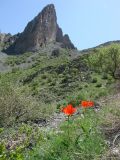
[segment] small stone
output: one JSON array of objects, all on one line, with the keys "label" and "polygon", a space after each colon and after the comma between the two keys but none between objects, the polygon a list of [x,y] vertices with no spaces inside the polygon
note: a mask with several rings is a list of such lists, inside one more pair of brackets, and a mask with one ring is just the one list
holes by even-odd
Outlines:
[{"label": "small stone", "polygon": [[113,154],[116,155],[120,155],[120,150],[117,148],[113,148],[112,151]]}]

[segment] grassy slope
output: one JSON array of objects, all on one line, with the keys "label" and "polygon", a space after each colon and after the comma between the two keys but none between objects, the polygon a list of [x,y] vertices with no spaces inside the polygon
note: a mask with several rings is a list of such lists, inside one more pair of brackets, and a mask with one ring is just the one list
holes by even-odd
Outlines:
[{"label": "grassy slope", "polygon": [[[1,159],[18,159],[23,159],[27,156],[29,156],[25,159],[40,159],[52,160],[59,159],[63,160],[72,159],[79,159],[80,156],[82,160],[83,159],[96,159],[100,158],[107,149],[107,147],[104,141],[105,137],[101,133],[100,124],[104,125],[103,124],[103,120],[101,123],[101,114],[104,118],[111,112],[108,110],[101,110],[100,114],[95,112],[91,110],[86,113],[84,119],[80,115],[76,116],[75,120],[71,120],[70,137],[69,141],[67,134],[68,132],[66,127],[67,123],[66,121],[61,127],[60,132],[56,133],[56,131],[49,131],[41,130],[38,126],[33,123],[31,125],[31,120],[33,121],[37,119],[45,119],[55,112],[57,105],[57,109],[62,105],[69,103],[73,103],[75,106],[79,105],[80,101],[88,99],[93,100],[97,102],[100,97],[109,94],[115,82],[114,78],[108,73],[107,78],[103,73],[95,71],[89,68],[87,57],[89,56],[85,55],[79,56],[73,60],[69,55],[69,51],[63,49],[60,51],[62,56],[56,57],[50,57],[45,54],[37,54],[33,56],[29,53],[17,57],[13,56],[5,62],[13,67],[12,72],[0,74],[0,85],[4,87],[2,87],[1,96],[2,104],[0,107],[5,107],[5,110],[9,112],[9,106],[13,107],[14,103],[16,108],[13,108],[10,115],[6,111],[5,113],[5,121],[3,123],[16,126],[11,128],[12,127],[6,128],[1,129],[1,142],[0,149]],[[28,113],[22,114],[18,120],[18,122],[25,121],[29,121],[30,125],[28,124],[22,124],[20,123],[16,124],[16,112],[20,107],[23,108],[22,113],[28,109]],[[21,69],[20,64],[18,63],[26,64],[24,63],[29,60],[32,61],[32,66],[28,64],[27,69]],[[9,147],[9,152],[4,147],[4,143],[8,149]],[[5,96],[8,91],[9,98]],[[27,155],[22,151],[26,149]],[[108,121],[104,120],[105,125]],[[30,148],[34,148],[33,152]],[[8,100],[11,99],[11,104]],[[11,139],[13,140],[9,145]],[[113,105],[111,103],[111,108]],[[6,110],[6,105],[8,108]],[[15,150],[14,152],[11,150]]]},{"label": "grassy slope", "polygon": [[[119,109],[120,96],[111,96],[110,100],[106,101],[107,97],[104,99],[100,99],[103,104],[102,109],[97,113],[92,110],[87,110],[84,114],[84,118],[81,114],[71,117],[69,128],[69,132],[68,129],[68,123],[67,121],[61,124],[59,130],[57,129],[51,130],[39,128],[37,125],[29,124],[22,124],[18,126],[14,129],[3,130],[1,135],[2,139],[7,140],[6,146],[9,148],[9,152],[3,148],[2,149],[4,152],[5,159],[24,159],[28,160],[28,159],[32,160],[34,159],[39,160],[37,159],[52,160],[59,159],[63,160],[84,159],[93,159],[97,160],[104,159],[108,159],[109,157],[113,160],[115,159],[119,159],[119,155],[115,153],[113,149],[115,148],[119,149],[118,139],[116,141],[113,147],[113,143],[115,136],[119,133],[118,128],[120,120],[120,107]],[[84,112],[79,108],[80,113]],[[110,149],[109,149],[108,145],[110,143]],[[7,157],[5,156],[7,152]],[[68,137],[68,133],[70,133]]]}]

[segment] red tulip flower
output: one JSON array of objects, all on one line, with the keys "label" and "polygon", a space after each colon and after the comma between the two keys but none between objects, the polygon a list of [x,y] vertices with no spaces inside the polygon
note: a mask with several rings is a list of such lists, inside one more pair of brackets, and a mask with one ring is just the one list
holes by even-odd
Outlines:
[{"label": "red tulip flower", "polygon": [[77,110],[78,109],[74,108],[71,104],[68,104],[64,109],[63,107],[62,112],[67,115],[69,116],[74,114]]},{"label": "red tulip flower", "polygon": [[82,100],[81,105],[83,108],[87,108],[88,106],[88,105],[87,101],[83,101]]},{"label": "red tulip flower", "polygon": [[82,101],[81,104],[82,107],[85,108],[93,107],[94,106],[94,102],[92,101]]},{"label": "red tulip flower", "polygon": [[89,107],[93,107],[94,106],[94,102],[92,101],[88,101],[88,105]]}]

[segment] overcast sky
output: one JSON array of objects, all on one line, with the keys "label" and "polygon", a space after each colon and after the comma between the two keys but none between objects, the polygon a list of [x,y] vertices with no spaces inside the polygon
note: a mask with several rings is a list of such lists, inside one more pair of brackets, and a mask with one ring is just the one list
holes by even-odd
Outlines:
[{"label": "overcast sky", "polygon": [[120,0],[0,0],[0,30],[1,32],[15,34],[19,32],[22,32],[29,21],[33,19],[42,9],[42,8],[48,4],[53,3],[55,6],[57,14],[58,22],[59,26],[62,28],[63,32],[69,34],[71,40],[77,48],[82,49],[89,48],[111,40],[120,40]]}]

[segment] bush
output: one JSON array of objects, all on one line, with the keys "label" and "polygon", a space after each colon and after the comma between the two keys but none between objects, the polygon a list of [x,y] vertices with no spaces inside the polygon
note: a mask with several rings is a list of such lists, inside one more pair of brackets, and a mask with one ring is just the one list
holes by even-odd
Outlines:
[{"label": "bush", "polygon": [[51,83],[52,81],[53,80],[49,77],[47,80],[47,83]]},{"label": "bush", "polygon": [[0,125],[1,127],[6,126],[10,126],[14,124],[14,123],[21,122],[33,121],[37,119],[45,119],[49,116],[54,112],[55,106],[53,105],[46,105],[42,103],[40,103],[34,98],[30,96],[27,96],[27,97],[19,91],[19,88],[15,89],[16,88],[11,87],[8,85],[4,86],[0,88]]},{"label": "bush", "polygon": [[12,71],[10,72],[15,73],[20,70],[18,69],[20,68],[15,67],[17,68],[12,68]]},{"label": "bush", "polygon": [[1,87],[0,90],[0,124],[1,126],[8,125],[6,126],[13,124],[15,122],[27,112],[26,107],[24,103],[23,104],[23,99],[16,94],[12,87],[7,86],[5,87]]},{"label": "bush", "polygon": [[78,89],[81,90],[84,88],[81,86],[80,85]]},{"label": "bush", "polygon": [[95,86],[99,88],[103,86],[101,85],[103,84],[99,83]]},{"label": "bush", "polygon": [[84,84],[86,85],[83,87],[87,88],[88,86],[88,84]]},{"label": "bush", "polygon": [[102,79],[108,79],[108,76],[105,72],[102,76]]},{"label": "bush", "polygon": [[97,78],[93,78],[91,82],[93,83],[97,83]]},{"label": "bush", "polygon": [[[25,160],[24,153],[27,151],[32,149],[35,145],[39,143],[44,142],[44,138],[40,128],[35,125],[27,124],[23,123],[14,128],[9,128],[5,130],[1,133],[0,138],[2,137],[2,141],[0,141],[0,160]],[[7,136],[7,140],[6,138]]]},{"label": "bush", "polygon": [[41,79],[46,79],[47,77],[44,73],[42,76],[41,74]]},{"label": "bush", "polygon": [[102,90],[102,91],[98,93],[98,97],[106,96],[107,95],[107,91],[106,90]]}]

